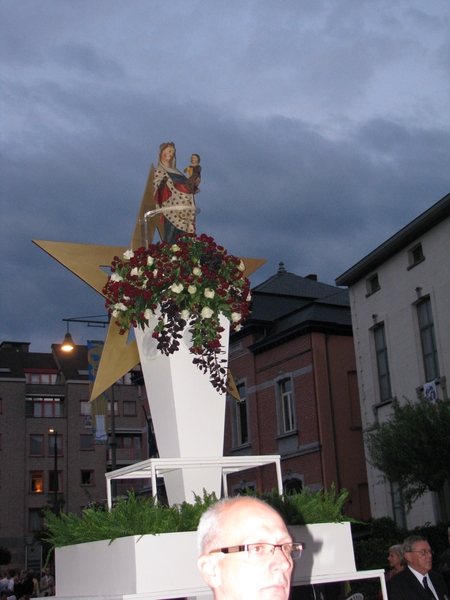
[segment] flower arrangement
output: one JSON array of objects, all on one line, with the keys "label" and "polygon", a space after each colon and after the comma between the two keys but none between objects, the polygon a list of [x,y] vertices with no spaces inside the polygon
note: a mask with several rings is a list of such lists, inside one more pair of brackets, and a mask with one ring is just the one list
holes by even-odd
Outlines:
[{"label": "flower arrangement", "polygon": [[209,371],[211,384],[221,393],[227,392],[227,369],[223,366],[224,360],[220,359],[222,329],[219,319],[220,312],[229,320],[233,329],[239,330],[244,319],[249,315],[250,293],[250,282],[243,274],[246,266],[240,259],[228,254],[222,246],[218,246],[211,237],[205,235],[183,234],[171,245],[164,241],[138,250],[127,250],[121,258],[115,257],[112,263],[110,276],[103,290],[106,301],[106,307],[120,328],[120,333],[124,334],[131,326],[144,328],[154,316],[159,318],[153,332],[153,337],[157,339],[157,349],[167,356],[178,350],[183,331],[188,326],[193,339],[190,351],[194,356],[193,363],[205,373]]}]

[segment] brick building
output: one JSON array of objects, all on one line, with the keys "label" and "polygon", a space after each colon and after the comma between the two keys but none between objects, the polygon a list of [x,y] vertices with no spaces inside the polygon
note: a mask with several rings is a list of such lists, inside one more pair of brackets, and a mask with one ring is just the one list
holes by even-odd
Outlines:
[{"label": "brick building", "polygon": [[[91,501],[100,501],[106,498],[105,472],[112,469],[111,446],[93,444],[92,423],[90,415],[87,346],[75,346],[72,353],[64,353],[58,345],[52,345],[52,353],[31,353],[28,343],[3,342],[0,347],[0,546],[6,547],[13,553],[13,565],[25,565],[27,550],[33,545],[33,532],[42,527],[42,507],[54,505],[56,478],[58,503],[62,502],[64,511],[78,514]],[[117,468],[148,458],[145,414],[142,407],[148,404],[141,399],[139,386],[132,385],[130,373],[113,386],[112,394],[115,416]],[[117,494],[123,493],[135,482],[119,482]],[[57,474],[55,479],[55,436],[56,434]]]},{"label": "brick building", "polygon": [[[241,330],[232,334],[230,341],[230,365],[242,402],[227,396],[225,455],[280,454],[285,489],[301,489],[303,485],[313,490],[328,488],[334,483],[338,490],[345,488],[350,492],[346,509],[347,514],[358,519],[370,518],[370,510],[349,302],[347,290],[318,282],[315,275],[301,277],[287,272],[281,262],[278,273],[252,290],[252,314]],[[235,492],[247,486],[262,489],[276,488],[275,470],[269,466],[229,477],[229,488]]]}]

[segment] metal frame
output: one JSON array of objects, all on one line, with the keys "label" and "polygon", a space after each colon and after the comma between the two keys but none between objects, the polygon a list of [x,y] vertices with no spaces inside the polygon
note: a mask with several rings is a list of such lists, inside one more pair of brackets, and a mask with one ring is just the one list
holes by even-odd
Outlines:
[{"label": "metal frame", "polygon": [[280,455],[264,455],[260,456],[252,456],[205,458],[152,458],[105,474],[107,486],[107,499],[109,510],[112,506],[111,481],[117,479],[138,479],[151,478],[152,484],[152,495],[156,498],[157,488],[157,477],[178,469],[201,468],[209,468],[216,467],[222,469],[222,475],[224,495],[228,497],[227,475],[233,473],[271,464],[275,464],[277,476],[278,491],[282,495],[283,489],[280,459]]}]

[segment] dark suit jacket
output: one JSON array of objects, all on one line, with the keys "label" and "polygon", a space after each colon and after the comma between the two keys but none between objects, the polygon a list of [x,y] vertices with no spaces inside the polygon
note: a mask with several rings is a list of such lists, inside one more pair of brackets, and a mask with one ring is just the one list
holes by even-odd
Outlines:
[{"label": "dark suit jacket", "polygon": [[[424,588],[407,566],[405,569],[394,576],[387,582],[388,600],[430,600],[430,599]],[[438,600],[450,600],[445,582],[441,574],[432,570],[427,573],[438,595]]]}]

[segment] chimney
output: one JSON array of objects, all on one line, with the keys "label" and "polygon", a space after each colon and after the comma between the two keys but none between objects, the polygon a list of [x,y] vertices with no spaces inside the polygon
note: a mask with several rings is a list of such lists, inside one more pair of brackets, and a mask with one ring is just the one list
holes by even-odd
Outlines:
[{"label": "chimney", "polygon": [[317,274],[308,274],[306,277],[306,279],[309,279],[313,281],[317,281]]},{"label": "chimney", "polygon": [[278,274],[285,274],[286,272],[286,270],[283,262],[280,262],[279,265]]}]

